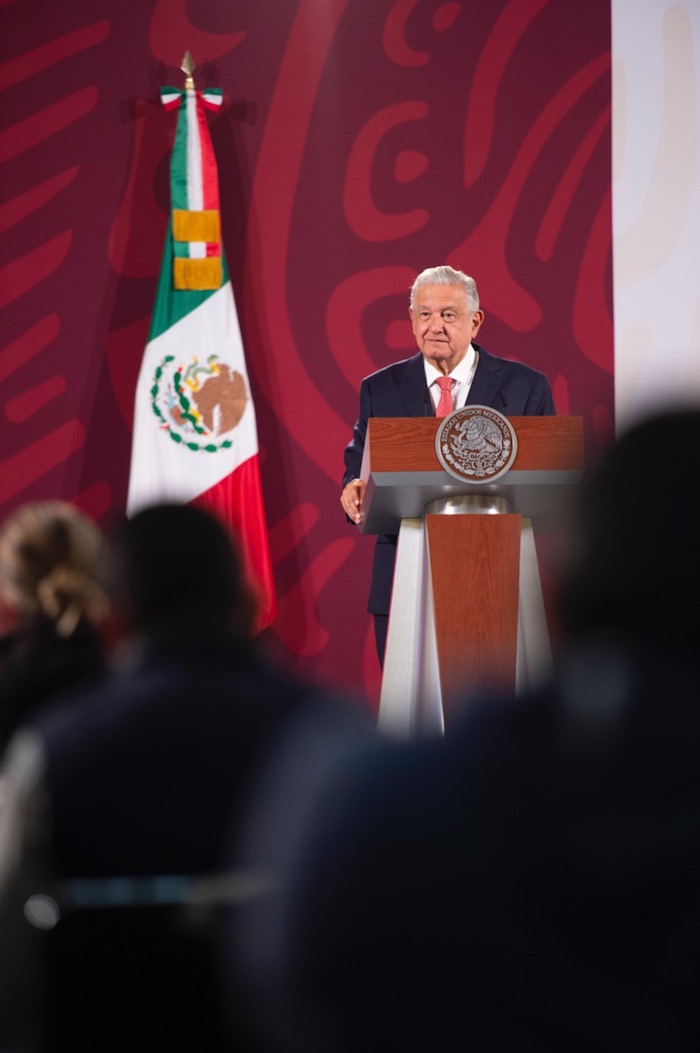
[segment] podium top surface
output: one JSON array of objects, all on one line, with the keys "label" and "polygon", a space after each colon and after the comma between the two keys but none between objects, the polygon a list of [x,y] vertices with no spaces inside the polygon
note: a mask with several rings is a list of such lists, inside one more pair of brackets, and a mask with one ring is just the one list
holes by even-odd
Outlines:
[{"label": "podium top surface", "polygon": [[435,448],[436,434],[442,422],[437,418],[369,418],[360,478],[368,484],[363,504],[364,518],[359,528],[363,534],[396,533],[403,518],[421,518],[427,505],[438,499],[468,494],[503,498],[511,511],[533,518],[541,526],[546,526],[571,499],[578,485],[584,463],[582,418],[578,417],[534,416],[508,417],[516,433],[518,448],[512,467],[497,480],[474,483],[455,478],[442,467]]}]

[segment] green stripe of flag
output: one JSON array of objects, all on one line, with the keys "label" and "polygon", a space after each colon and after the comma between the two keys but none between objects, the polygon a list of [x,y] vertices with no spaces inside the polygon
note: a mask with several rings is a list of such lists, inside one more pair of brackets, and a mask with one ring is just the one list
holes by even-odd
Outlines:
[{"label": "green stripe of flag", "polygon": [[[206,301],[217,290],[176,290],[173,286],[173,269],[174,247],[172,233],[172,223],[170,219],[159,277],[155,302],[148,339],[152,341],[189,313]],[[222,286],[229,280],[229,276],[225,257],[222,249]]]}]

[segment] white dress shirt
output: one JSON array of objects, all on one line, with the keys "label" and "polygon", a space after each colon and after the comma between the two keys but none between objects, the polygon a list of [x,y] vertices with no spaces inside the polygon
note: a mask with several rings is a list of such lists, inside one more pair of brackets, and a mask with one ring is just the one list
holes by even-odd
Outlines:
[{"label": "white dress shirt", "polygon": [[[447,375],[455,381],[452,390],[453,403],[454,409],[460,409],[464,407],[471,386],[478,362],[478,355],[471,343],[463,360]],[[440,394],[440,387],[434,382],[444,375],[431,364],[425,357],[424,364],[426,379],[433,403],[436,410]]]}]

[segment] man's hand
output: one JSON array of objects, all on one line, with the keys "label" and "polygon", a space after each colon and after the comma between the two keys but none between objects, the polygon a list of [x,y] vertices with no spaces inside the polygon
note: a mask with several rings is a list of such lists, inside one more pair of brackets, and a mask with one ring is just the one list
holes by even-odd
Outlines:
[{"label": "man's hand", "polygon": [[366,487],[366,483],[359,479],[353,479],[347,484],[343,490],[340,498],[341,504],[346,514],[354,523],[359,524],[362,520],[362,504]]}]

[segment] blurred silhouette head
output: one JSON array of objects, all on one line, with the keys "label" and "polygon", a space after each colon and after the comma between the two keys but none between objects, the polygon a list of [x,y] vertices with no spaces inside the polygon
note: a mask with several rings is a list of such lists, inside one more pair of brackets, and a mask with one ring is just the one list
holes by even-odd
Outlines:
[{"label": "blurred silhouette head", "polygon": [[571,639],[607,633],[643,646],[660,644],[696,653],[700,612],[700,505],[696,495],[700,446],[700,410],[685,409],[652,416],[632,428],[611,446],[582,490],[582,496],[572,534],[568,563],[560,590],[560,610],[563,627]]},{"label": "blurred silhouette head", "polygon": [[138,630],[149,631],[164,623],[180,619],[220,621],[246,637],[252,634],[257,608],[255,597],[245,577],[237,545],[219,521],[204,511],[188,505],[165,504],[145,509],[123,522],[113,535],[109,585],[110,594],[131,625]]},{"label": "blurred silhouette head", "polygon": [[104,537],[97,524],[68,502],[54,501],[26,503],[7,518],[0,529],[0,597],[5,608],[16,622],[23,623],[40,616],[52,622],[59,636],[69,637],[83,617],[97,623],[105,612],[106,601],[97,579],[104,552]]}]

